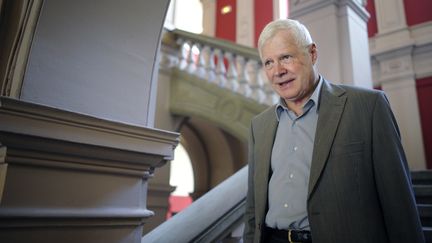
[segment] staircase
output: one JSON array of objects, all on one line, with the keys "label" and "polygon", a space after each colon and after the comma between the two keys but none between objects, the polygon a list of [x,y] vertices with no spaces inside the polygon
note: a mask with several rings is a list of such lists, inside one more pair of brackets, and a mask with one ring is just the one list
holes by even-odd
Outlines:
[{"label": "staircase", "polygon": [[432,170],[427,170],[425,171],[412,171],[412,181],[416,200],[423,228],[425,234],[426,242],[432,242]]},{"label": "staircase", "polygon": [[[261,72],[261,64],[256,50],[240,46],[224,41],[178,30],[166,32],[161,48],[162,54],[160,66],[162,70],[171,70],[171,112],[176,115],[201,114],[203,119],[215,122],[222,120],[228,123],[219,125],[241,140],[247,139],[250,118],[268,106],[273,104],[279,99],[272,91]],[[244,210],[244,201],[247,188],[238,185],[239,181],[246,184],[247,176],[243,167],[242,172],[231,178],[207,194],[188,208],[143,237],[142,242],[170,242],[174,239],[178,242],[239,242],[238,233],[235,238],[233,232],[241,229],[242,217]],[[432,243],[432,170],[428,171],[412,171],[412,178],[413,186],[426,241]],[[195,107],[202,103],[187,97],[188,91],[194,97],[206,94],[206,97],[212,97],[223,102],[213,102],[221,104],[234,104],[235,109],[224,109],[224,107]],[[229,198],[234,199],[229,204],[225,201],[219,204],[214,201],[219,198]],[[180,227],[185,221],[194,232],[184,230]],[[227,193],[233,187],[238,187],[233,194]],[[193,53],[193,49],[198,50],[198,55]],[[217,119],[217,117],[225,117],[228,119]],[[203,209],[209,211],[203,214]],[[236,119],[232,119],[234,112]],[[235,194],[235,199],[230,197]]]}]

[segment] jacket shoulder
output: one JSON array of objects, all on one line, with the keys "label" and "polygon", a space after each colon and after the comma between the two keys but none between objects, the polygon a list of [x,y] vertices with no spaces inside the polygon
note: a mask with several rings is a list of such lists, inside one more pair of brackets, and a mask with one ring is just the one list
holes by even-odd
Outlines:
[{"label": "jacket shoulder", "polygon": [[378,97],[383,96],[385,96],[384,92],[380,90],[372,89],[361,87],[351,85],[341,84],[335,84],[328,82],[326,82],[325,88],[326,92],[336,96],[346,96],[349,100],[354,101],[371,102],[375,101]]},{"label": "jacket shoulder", "polygon": [[275,112],[276,105],[272,105],[257,115],[252,118],[252,124],[259,123],[268,122],[268,121],[276,119],[276,110]]}]

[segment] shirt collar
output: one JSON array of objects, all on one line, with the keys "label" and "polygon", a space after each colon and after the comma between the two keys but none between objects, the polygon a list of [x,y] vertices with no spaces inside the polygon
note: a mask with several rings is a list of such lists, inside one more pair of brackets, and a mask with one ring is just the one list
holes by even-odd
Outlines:
[{"label": "shirt collar", "polygon": [[[318,111],[320,96],[320,92],[322,85],[323,81],[321,76],[319,76],[318,84],[316,86],[314,91],[307,101],[306,100],[305,105],[311,100],[312,100],[317,107],[317,111]],[[280,116],[283,110],[288,110],[288,109],[285,102],[281,97],[279,101],[279,102],[276,106],[275,110],[278,122],[280,118]]]}]

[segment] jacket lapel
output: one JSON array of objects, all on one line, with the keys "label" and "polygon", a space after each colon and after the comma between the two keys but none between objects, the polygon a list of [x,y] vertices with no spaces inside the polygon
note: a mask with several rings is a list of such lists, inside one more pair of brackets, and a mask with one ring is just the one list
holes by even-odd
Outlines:
[{"label": "jacket lapel", "polygon": [[[257,130],[256,141],[260,141],[260,147],[255,148],[257,151],[255,160],[256,162],[255,168],[256,192],[256,210],[261,213],[256,214],[265,216],[265,212],[267,203],[268,185],[270,173],[271,163],[271,154],[276,132],[277,127],[278,123],[276,118],[274,106],[268,111],[269,113],[265,115],[265,119],[262,119],[257,127],[266,128]],[[261,218],[256,220],[262,220]]]},{"label": "jacket lapel", "polygon": [[315,188],[321,174],[325,166],[339,123],[342,114],[344,109],[346,100],[345,91],[338,86],[333,85],[324,80],[322,88],[319,106],[319,114],[316,131],[310,172],[308,196],[308,200],[309,200]]}]

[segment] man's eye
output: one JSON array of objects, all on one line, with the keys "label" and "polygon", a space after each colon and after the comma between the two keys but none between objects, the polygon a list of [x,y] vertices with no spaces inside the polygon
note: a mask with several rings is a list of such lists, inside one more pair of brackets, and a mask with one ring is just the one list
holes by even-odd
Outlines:
[{"label": "man's eye", "polygon": [[269,61],[269,60],[265,62],[264,65],[266,67],[271,67],[272,65],[272,61]]},{"label": "man's eye", "polygon": [[281,57],[281,61],[287,61],[291,59],[293,57],[290,55],[285,55]]}]

